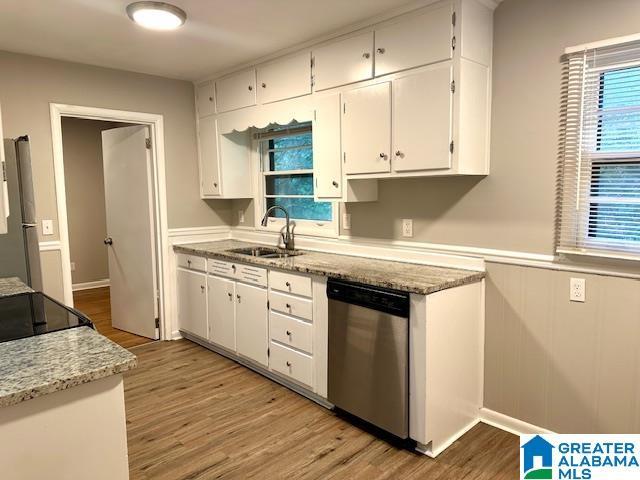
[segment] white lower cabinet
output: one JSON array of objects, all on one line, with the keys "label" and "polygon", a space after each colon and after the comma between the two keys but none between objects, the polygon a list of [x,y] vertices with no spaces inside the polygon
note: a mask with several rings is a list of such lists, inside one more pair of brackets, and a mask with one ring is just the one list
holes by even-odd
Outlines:
[{"label": "white lower cabinet", "polygon": [[236,295],[236,286],[234,281],[227,279],[210,275],[207,279],[208,297],[208,316],[209,334],[208,339],[212,342],[231,351],[236,351],[236,334],[235,317]]},{"label": "white lower cabinet", "polygon": [[260,287],[236,282],[236,339],[237,353],[268,367],[269,362],[268,353],[268,324],[267,289]]},{"label": "white lower cabinet", "polygon": [[177,272],[178,300],[178,321],[180,329],[197,336],[206,339],[208,335],[207,318],[207,304],[206,283],[207,279],[205,274],[195,271],[179,268]]}]

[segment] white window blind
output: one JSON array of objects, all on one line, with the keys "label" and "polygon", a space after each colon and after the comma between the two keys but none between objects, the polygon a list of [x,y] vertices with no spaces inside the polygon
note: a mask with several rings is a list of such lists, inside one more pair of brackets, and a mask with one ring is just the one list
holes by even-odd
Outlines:
[{"label": "white window blind", "polygon": [[560,147],[560,169],[558,205],[557,251],[561,253],[586,254],[624,258],[640,258],[640,41],[591,49],[565,55],[564,65]]}]

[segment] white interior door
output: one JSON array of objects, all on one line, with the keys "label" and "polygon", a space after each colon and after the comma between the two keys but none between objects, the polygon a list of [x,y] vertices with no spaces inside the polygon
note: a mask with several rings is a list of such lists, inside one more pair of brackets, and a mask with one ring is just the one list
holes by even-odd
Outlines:
[{"label": "white interior door", "polygon": [[151,137],[147,126],[132,126],[102,131],[107,231],[112,243],[107,245],[110,283],[112,325],[116,328],[150,338],[158,338],[155,320],[158,316],[156,268],[154,234],[151,151],[147,147],[147,139]]}]

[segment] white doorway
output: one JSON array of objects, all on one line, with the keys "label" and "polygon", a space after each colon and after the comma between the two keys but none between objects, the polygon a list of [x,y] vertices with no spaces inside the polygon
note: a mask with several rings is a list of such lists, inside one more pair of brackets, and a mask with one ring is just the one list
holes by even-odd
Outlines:
[{"label": "white doorway", "polygon": [[110,293],[110,319],[115,329],[151,339],[163,339],[170,338],[166,331],[164,294],[167,277],[165,255],[167,241],[166,202],[162,116],[158,115],[53,104],[51,106],[55,172],[65,304],[74,305],[74,297],[71,264],[69,213],[75,206],[68,205],[66,194],[64,141],[62,123],[68,117],[109,123],[102,132],[102,158],[104,171],[105,233],[102,247],[108,256],[108,281]]}]

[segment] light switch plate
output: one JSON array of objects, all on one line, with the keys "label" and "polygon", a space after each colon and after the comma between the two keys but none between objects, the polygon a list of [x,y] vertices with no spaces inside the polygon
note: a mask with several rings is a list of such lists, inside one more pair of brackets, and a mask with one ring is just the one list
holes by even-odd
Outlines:
[{"label": "light switch plate", "polygon": [[584,278],[570,278],[570,301],[579,302],[585,302],[586,296],[586,282]]},{"label": "light switch plate", "polygon": [[53,235],[53,225],[52,220],[42,220],[42,227],[43,235]]},{"label": "light switch plate", "polygon": [[405,237],[413,237],[413,223],[412,219],[403,219],[402,222],[402,236]]},{"label": "light switch plate", "polygon": [[75,272],[76,266],[75,262],[70,262],[70,269],[73,273],[74,270]]},{"label": "light switch plate", "polygon": [[342,218],[342,229],[345,230],[350,230],[351,228],[351,214],[347,213],[343,213]]}]

